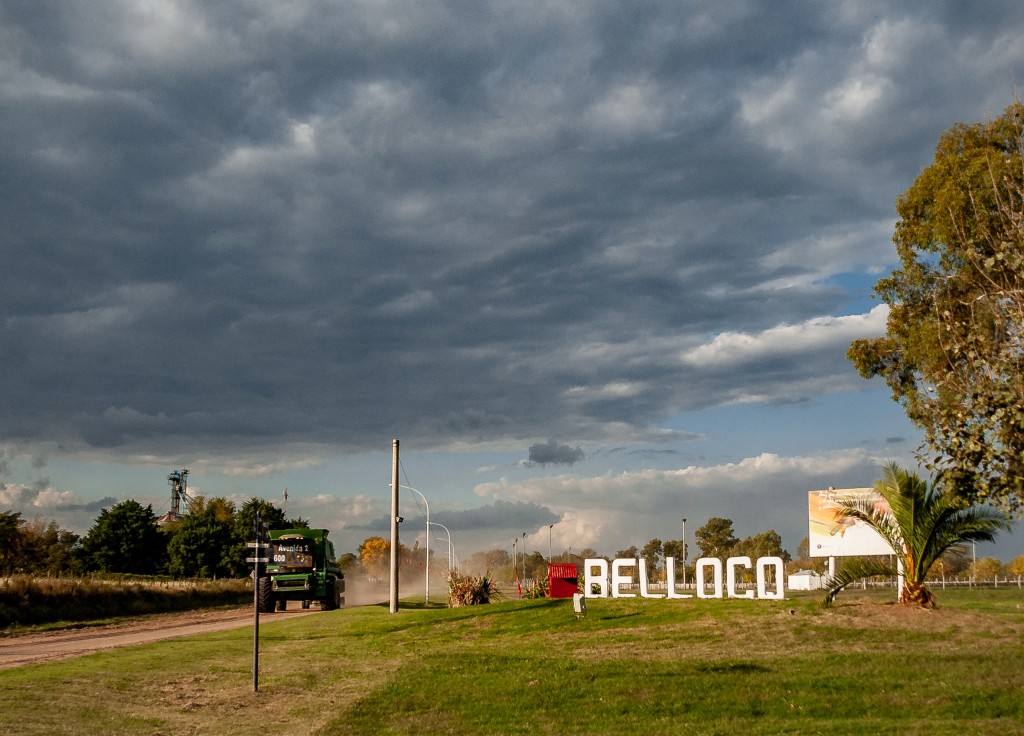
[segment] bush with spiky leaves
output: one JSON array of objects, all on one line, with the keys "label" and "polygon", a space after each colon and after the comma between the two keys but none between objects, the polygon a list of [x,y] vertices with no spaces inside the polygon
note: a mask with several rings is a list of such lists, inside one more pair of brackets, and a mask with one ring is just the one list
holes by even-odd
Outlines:
[{"label": "bush with spiky leaves", "polygon": [[448,576],[448,607],[457,607],[469,605],[487,604],[501,597],[501,594],[492,578],[487,575],[476,577],[463,575],[453,571]]},{"label": "bush with spiky leaves", "polygon": [[[926,576],[931,568],[945,552],[959,548],[963,543],[993,541],[997,533],[1011,528],[1009,518],[1000,510],[988,506],[966,505],[939,480],[930,484],[915,473],[891,463],[884,468],[884,477],[875,483],[875,490],[887,504],[877,504],[863,499],[841,502],[840,517],[863,522],[872,528],[889,544],[902,567],[904,580],[899,599],[901,603],[912,606],[935,607],[934,596],[925,585]],[[897,568],[885,558],[852,558],[840,569],[827,586],[825,605],[831,605],[840,591],[853,582],[873,576],[895,576]]]}]

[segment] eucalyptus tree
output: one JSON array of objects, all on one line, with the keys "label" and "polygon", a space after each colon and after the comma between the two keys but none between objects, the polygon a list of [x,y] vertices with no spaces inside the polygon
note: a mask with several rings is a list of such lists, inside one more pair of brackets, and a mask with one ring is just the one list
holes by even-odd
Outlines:
[{"label": "eucalyptus tree", "polygon": [[893,238],[899,260],[898,268],[875,285],[875,294],[889,305],[886,335],[853,342],[847,354],[863,377],[882,376],[910,419],[925,432],[921,458],[929,468],[940,471],[953,490],[969,501],[991,502],[1009,511],[1024,510],[1024,106],[1017,100],[998,118],[973,125],[957,125],[942,135],[933,161],[897,201],[898,220]]},{"label": "eucalyptus tree", "polygon": [[712,557],[725,560],[734,546],[739,541],[735,536],[732,519],[720,517],[710,517],[706,523],[695,532],[696,543],[700,557]]}]

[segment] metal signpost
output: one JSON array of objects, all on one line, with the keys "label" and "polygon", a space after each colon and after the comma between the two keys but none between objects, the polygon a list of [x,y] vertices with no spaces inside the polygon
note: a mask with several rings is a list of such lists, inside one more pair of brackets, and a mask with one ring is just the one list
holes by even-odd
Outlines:
[{"label": "metal signpost", "polygon": [[269,558],[265,555],[270,546],[266,541],[267,526],[257,511],[254,521],[255,542],[247,543],[247,547],[255,550],[254,556],[246,558],[246,562],[254,564],[253,580],[254,592],[254,625],[253,648],[252,683],[253,692],[258,693],[259,629],[259,604],[260,564],[269,562]]}]

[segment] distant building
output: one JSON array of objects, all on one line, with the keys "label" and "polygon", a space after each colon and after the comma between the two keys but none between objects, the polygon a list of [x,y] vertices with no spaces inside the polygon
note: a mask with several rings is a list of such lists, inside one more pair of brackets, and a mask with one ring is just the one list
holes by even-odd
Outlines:
[{"label": "distant building", "polygon": [[156,518],[156,522],[160,527],[171,523],[179,522],[185,518],[183,514],[171,511]]},{"label": "distant building", "polygon": [[788,575],[787,582],[787,588],[790,590],[819,590],[824,588],[825,576],[810,570],[806,570]]}]

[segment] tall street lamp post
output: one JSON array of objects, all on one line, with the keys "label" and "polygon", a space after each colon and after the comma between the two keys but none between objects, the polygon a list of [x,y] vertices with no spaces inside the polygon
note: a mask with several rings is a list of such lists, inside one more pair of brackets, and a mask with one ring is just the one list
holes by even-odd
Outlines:
[{"label": "tall street lamp post", "polygon": [[429,604],[429,586],[430,564],[430,547],[429,543],[430,533],[429,529],[430,525],[429,505],[423,493],[416,489],[410,486],[401,485],[400,487],[414,492],[422,498],[426,509],[426,542],[425,551],[426,555],[425,572],[425,604]]},{"label": "tall street lamp post", "polygon": [[522,536],[524,548],[523,559],[523,580],[526,581],[526,554],[525,539],[528,533],[524,532]]},{"label": "tall street lamp post", "polygon": [[453,548],[450,531],[442,524],[435,522],[431,522],[432,525],[440,527],[445,530],[448,537],[448,558],[449,576],[453,570],[452,563],[452,550]]},{"label": "tall street lamp post", "polygon": [[686,588],[686,574],[687,554],[686,531],[686,523],[687,519],[683,516],[682,521],[682,532],[683,554],[683,587]]}]

